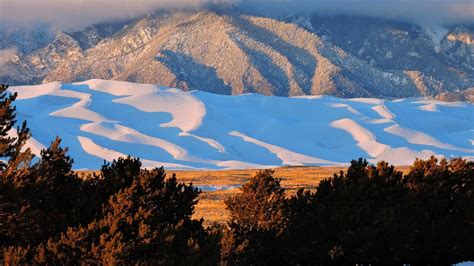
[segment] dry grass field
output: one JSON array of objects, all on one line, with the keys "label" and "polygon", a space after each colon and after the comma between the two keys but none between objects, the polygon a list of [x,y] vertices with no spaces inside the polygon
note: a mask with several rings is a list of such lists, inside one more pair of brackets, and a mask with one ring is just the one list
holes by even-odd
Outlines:
[{"label": "dry grass field", "polygon": [[[175,173],[178,180],[187,184],[191,183],[203,190],[199,197],[199,201],[196,207],[194,217],[197,218],[204,218],[206,226],[215,223],[219,223],[224,224],[228,218],[229,214],[225,208],[224,201],[227,197],[240,192],[239,188],[256,174],[260,170],[252,169],[247,169],[243,170],[207,170],[189,171],[167,170],[168,177]],[[287,191],[288,195],[295,193],[299,188],[314,190],[320,181],[325,178],[330,177],[335,173],[346,170],[347,167],[284,167],[274,169],[274,176],[281,179],[281,184]],[[408,171],[409,167],[396,167],[403,172]],[[86,172],[80,172],[80,175],[86,175],[92,173],[88,171]]]},{"label": "dry grass field", "polygon": [[[225,208],[224,201],[227,197],[240,192],[239,187],[255,175],[260,170],[250,169],[245,170],[232,170],[210,171],[168,171],[169,174],[175,173],[180,182],[190,183],[201,188],[211,186],[217,189],[223,188],[215,191],[203,191],[199,197],[199,201],[196,207],[194,217],[197,218],[204,218],[206,226],[215,222],[220,223],[225,223],[229,214]],[[274,169],[275,172],[274,176],[281,179],[281,185],[287,190],[288,196],[294,193],[301,188],[314,190],[320,181],[325,178],[333,176],[334,172],[345,171],[348,167],[284,167]],[[404,172],[408,171],[409,167],[397,167],[397,169]]]}]

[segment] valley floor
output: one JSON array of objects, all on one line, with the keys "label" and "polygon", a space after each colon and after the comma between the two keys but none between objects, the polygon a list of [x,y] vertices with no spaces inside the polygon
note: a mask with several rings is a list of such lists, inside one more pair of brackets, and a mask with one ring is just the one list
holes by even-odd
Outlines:
[{"label": "valley floor", "polygon": [[[229,214],[225,207],[224,200],[233,195],[240,192],[239,188],[248,181],[260,170],[256,169],[245,169],[243,170],[220,170],[198,171],[167,170],[168,177],[175,173],[178,181],[186,183],[191,183],[202,190],[195,212],[194,218],[198,219],[203,218],[206,227],[214,223],[225,224],[229,217]],[[348,167],[283,167],[274,169],[274,176],[281,179],[281,186],[286,189],[288,195],[295,193],[299,188],[314,190],[320,181],[340,171],[345,171]],[[404,173],[408,171],[409,167],[405,166],[400,166],[396,168]],[[90,172],[80,172],[80,174],[86,174]]]}]

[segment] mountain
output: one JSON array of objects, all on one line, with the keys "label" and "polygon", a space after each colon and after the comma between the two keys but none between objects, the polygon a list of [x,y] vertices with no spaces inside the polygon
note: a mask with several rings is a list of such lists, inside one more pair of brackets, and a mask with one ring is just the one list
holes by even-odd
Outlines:
[{"label": "mountain", "polygon": [[50,83],[41,85],[13,87],[9,90],[20,93],[16,102],[19,121],[27,120],[35,138],[28,143],[35,155],[57,135],[63,138],[63,144],[69,147],[77,168],[97,169],[104,160],[110,161],[118,157],[130,154],[141,158],[146,167],[163,166],[170,168],[182,169],[203,168],[210,169],[243,168],[261,168],[285,165],[337,165],[346,163],[355,158],[364,157],[373,162],[384,160],[397,165],[409,165],[416,158],[426,158],[432,155],[449,157],[458,156],[474,159],[474,133],[472,127],[474,120],[474,105],[460,102],[450,103],[420,98],[385,100],[370,98],[341,99],[330,96],[311,96],[281,97],[246,94],[238,96],[228,96],[199,91],[186,92],[152,85],[100,80],[91,80],[78,83]]},{"label": "mountain", "polygon": [[368,97],[391,98],[422,96],[438,96],[450,100],[468,100],[474,98],[474,63],[473,26],[458,25],[447,28],[432,26],[422,27],[407,23],[360,17],[300,17],[271,18],[247,15],[235,9],[213,11],[195,11],[161,12],[124,22],[95,25],[78,32],[60,32],[54,37],[35,32],[36,36],[20,33],[1,34],[0,49],[16,48],[16,53],[0,65],[0,81],[16,85],[42,83],[55,81],[72,82],[95,78],[147,83],[179,88],[186,91],[195,89],[221,94],[259,93],[266,95],[288,96],[325,94],[340,97]]}]

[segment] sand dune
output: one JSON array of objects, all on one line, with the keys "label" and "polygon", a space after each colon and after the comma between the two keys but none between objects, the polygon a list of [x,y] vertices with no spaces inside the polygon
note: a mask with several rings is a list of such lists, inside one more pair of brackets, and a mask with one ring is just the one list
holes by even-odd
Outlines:
[{"label": "sand dune", "polygon": [[353,139],[357,142],[357,145],[369,155],[375,158],[386,150],[389,146],[377,142],[376,137],[369,131],[365,128],[361,126],[356,122],[347,118],[345,118],[340,120],[334,121],[330,124],[332,127],[341,129],[347,132],[352,135]]},{"label": "sand dune", "polygon": [[152,85],[100,80],[90,80],[84,82],[65,84],[53,83],[35,86],[12,87],[10,91],[19,92],[17,104],[18,120],[27,119],[35,138],[28,143],[36,155],[58,134],[63,138],[63,145],[68,146],[75,160],[75,168],[99,168],[101,160],[109,161],[129,154],[143,159],[144,165],[148,167],[163,165],[169,168],[192,169],[263,168],[285,165],[329,165],[346,163],[355,158],[364,157],[374,162],[383,159],[395,164],[410,164],[416,157],[425,158],[432,155],[473,158],[474,120],[474,105],[463,103],[446,103],[422,99],[402,99],[391,101],[376,99],[341,99],[329,96],[284,98],[249,94],[238,96],[224,96],[198,91],[187,92]]},{"label": "sand dune", "polygon": [[341,163],[333,162],[296,153],[281,147],[266,143],[250,137],[246,135],[236,131],[232,131],[228,135],[239,137],[243,139],[244,141],[252,143],[262,147],[266,149],[277,156],[277,157],[281,159],[283,165],[302,166],[306,164],[331,165],[336,165]]}]

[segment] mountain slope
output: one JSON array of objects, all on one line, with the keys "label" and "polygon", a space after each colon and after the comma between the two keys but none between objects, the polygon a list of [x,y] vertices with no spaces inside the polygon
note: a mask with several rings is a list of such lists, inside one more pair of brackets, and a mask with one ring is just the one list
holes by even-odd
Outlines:
[{"label": "mountain slope", "polygon": [[419,98],[392,101],[369,98],[341,99],[329,96],[278,97],[249,94],[238,96],[225,96],[199,91],[186,92],[149,85],[114,81],[91,80],[78,83],[52,83],[34,86],[10,87],[19,94],[17,105],[20,121],[26,119],[34,134],[30,144],[36,153],[57,135],[62,137],[76,163],[75,168],[98,168],[104,159],[108,161],[129,154],[142,158],[146,167],[161,166],[180,169],[199,168],[260,168],[281,165],[330,165],[346,163],[355,158],[364,157],[373,161],[386,160],[394,164],[411,164],[416,157],[423,158],[433,155],[464,156],[472,159],[474,155],[473,105],[465,103],[449,103]]},{"label": "mountain slope", "polygon": [[[421,33],[420,28],[405,30],[407,26],[387,23],[373,23],[368,19],[353,21],[314,18],[302,26],[296,21],[250,16],[232,10],[216,12],[207,11],[171,12],[162,12],[129,22],[116,25],[97,25],[76,33],[59,33],[49,44],[32,52],[20,53],[19,57],[3,65],[0,81],[16,84],[57,81],[71,82],[95,78],[151,83],[188,90],[196,89],[222,94],[238,94],[253,92],[269,95],[285,96],[326,94],[341,97],[393,97],[430,96],[474,87],[471,34],[470,29],[458,28],[444,37],[438,51],[429,38]],[[370,24],[372,35],[363,30]],[[341,29],[345,24],[349,30]],[[354,44],[347,45],[352,39]]]}]

